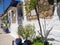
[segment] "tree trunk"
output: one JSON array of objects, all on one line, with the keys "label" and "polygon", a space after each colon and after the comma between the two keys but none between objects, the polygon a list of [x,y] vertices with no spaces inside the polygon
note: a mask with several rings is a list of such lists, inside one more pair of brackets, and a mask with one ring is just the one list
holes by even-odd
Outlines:
[{"label": "tree trunk", "polygon": [[[38,23],[40,28],[41,36],[42,41],[43,39],[42,30],[39,17],[39,14],[36,12],[37,16]],[[37,11],[36,9],[35,7],[35,11]]]},{"label": "tree trunk", "polygon": [[42,29],[39,17],[39,9],[38,11],[39,7],[38,4],[38,0],[35,2],[37,2],[35,8],[36,13],[38,22],[40,28],[41,36],[42,42],[43,40]]}]

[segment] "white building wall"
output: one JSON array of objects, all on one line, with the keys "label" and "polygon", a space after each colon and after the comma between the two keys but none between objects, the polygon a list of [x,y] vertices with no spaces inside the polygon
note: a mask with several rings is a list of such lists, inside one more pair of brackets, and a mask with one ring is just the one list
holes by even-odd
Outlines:
[{"label": "white building wall", "polygon": [[16,23],[12,23],[12,13],[11,12],[13,8],[11,10],[10,9],[8,13],[10,13],[10,17],[9,17],[11,20],[11,24],[9,29],[11,33],[9,34],[16,38],[18,37],[17,30],[18,32],[18,25],[17,14],[17,7],[16,9],[16,13],[13,15],[16,15]]}]

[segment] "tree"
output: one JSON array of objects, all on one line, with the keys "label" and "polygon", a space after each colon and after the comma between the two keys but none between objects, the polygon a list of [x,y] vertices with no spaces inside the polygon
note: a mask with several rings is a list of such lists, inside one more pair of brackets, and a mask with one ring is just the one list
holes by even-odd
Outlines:
[{"label": "tree", "polygon": [[[26,10],[28,14],[32,9],[35,9],[37,16],[38,21],[40,29],[42,39],[43,37],[41,27],[40,20],[39,19],[39,15],[37,11],[37,4],[36,0],[30,0],[29,2],[26,0],[27,1],[26,4]],[[28,2],[28,3],[27,4],[27,2]]]},{"label": "tree", "polygon": [[[52,0],[51,1],[49,0],[50,2],[49,3],[47,3],[47,5],[44,6],[44,5],[42,5],[40,4],[40,1],[42,1],[42,0],[30,0],[30,2],[28,2],[28,0],[26,0],[27,2],[26,2],[26,11],[27,11],[27,15],[32,10],[35,9],[36,14],[38,22],[40,29],[41,38],[43,41],[44,42],[44,40],[47,41],[47,37],[49,33],[52,30],[53,27],[46,34],[45,37],[43,36],[43,34],[42,34],[42,27],[41,27],[41,22],[40,22],[40,13],[41,11],[44,11],[43,13],[45,14],[43,14],[45,16],[43,17],[44,19],[50,15],[53,15],[53,6],[50,7],[52,8],[51,10],[51,13],[50,14],[48,14],[48,11],[45,10],[49,9],[49,5],[53,5],[54,0],[52,3],[51,2]],[[44,38],[46,38],[44,39]],[[47,6],[48,6],[48,7]],[[45,11],[46,11],[46,12]],[[44,12],[45,12],[45,13]],[[45,40],[46,39],[46,40]]]}]

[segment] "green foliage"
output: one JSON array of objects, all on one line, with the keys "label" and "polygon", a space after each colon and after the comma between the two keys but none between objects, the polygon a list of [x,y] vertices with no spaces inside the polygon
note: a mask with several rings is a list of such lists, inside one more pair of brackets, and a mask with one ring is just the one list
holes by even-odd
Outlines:
[{"label": "green foliage", "polygon": [[32,8],[34,8],[36,4],[36,0],[30,0],[30,4]]},{"label": "green foliage", "polygon": [[[33,42],[40,42],[42,43],[41,37],[37,37],[33,39]],[[39,41],[37,41],[37,40],[38,40]]]},{"label": "green foliage", "polygon": [[8,23],[8,15],[7,14],[4,18],[3,16],[2,22],[6,24]]},{"label": "green foliage", "polygon": [[3,27],[3,23],[1,23],[1,27]]},{"label": "green foliage", "polygon": [[33,8],[34,10],[34,8],[36,4],[36,0],[31,0],[28,2],[27,0],[26,7],[26,12],[29,13]]},{"label": "green foliage", "polygon": [[18,35],[20,36],[21,34],[22,38],[25,32],[24,31],[24,27],[19,27],[18,30]]},{"label": "green foliage", "polygon": [[2,21],[3,27],[4,29],[8,28],[8,15],[4,16],[6,17],[3,17]]},{"label": "green foliage", "polygon": [[43,43],[40,37],[35,37],[37,38],[33,39],[33,44],[31,45],[43,45]]},{"label": "green foliage", "polygon": [[43,43],[37,42],[34,43],[34,44],[31,45],[43,45]]},{"label": "green foliage", "polygon": [[49,45],[53,45],[51,44],[53,43],[49,44]]},{"label": "green foliage", "polygon": [[29,24],[29,25],[24,26],[20,26],[18,29],[18,35],[21,36],[26,39],[29,37],[31,36],[29,35],[32,35],[36,32],[34,31],[35,27],[34,26]]},{"label": "green foliage", "polygon": [[[33,39],[33,44],[31,45],[43,45],[44,44],[41,39],[41,37],[37,37]],[[52,45],[52,43],[48,44],[51,45]],[[48,41],[48,43],[49,43],[49,42]]]}]

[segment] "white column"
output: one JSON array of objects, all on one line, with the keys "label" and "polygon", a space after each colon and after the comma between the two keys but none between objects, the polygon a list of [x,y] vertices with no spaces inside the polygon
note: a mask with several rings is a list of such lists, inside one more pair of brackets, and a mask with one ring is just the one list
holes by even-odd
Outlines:
[{"label": "white column", "polygon": [[[23,25],[26,25],[27,23],[26,13],[25,6],[23,6],[23,17],[24,15]],[[25,5],[25,1],[23,0],[23,5]]]}]

